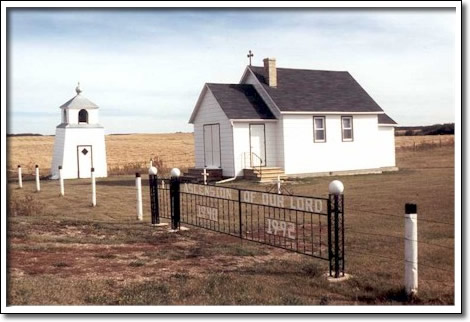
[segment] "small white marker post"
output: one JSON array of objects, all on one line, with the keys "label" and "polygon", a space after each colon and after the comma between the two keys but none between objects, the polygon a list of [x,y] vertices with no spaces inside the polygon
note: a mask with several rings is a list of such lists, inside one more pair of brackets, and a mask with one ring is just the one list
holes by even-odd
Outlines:
[{"label": "small white marker post", "polygon": [[95,207],[96,205],[96,182],[95,177],[94,168],[91,168],[91,175],[92,193],[92,206]]},{"label": "small white marker post", "polygon": [[60,187],[60,195],[63,196],[64,196],[65,192],[64,194],[64,180],[62,174],[62,166],[58,166],[59,177]]},{"label": "small white marker post", "polygon": [[277,184],[278,194],[279,194],[283,193],[281,191],[281,182],[280,175],[278,175],[277,178]]},{"label": "small white marker post", "polygon": [[209,176],[209,172],[208,174],[206,168],[204,168],[203,173],[200,174],[203,175],[204,181],[204,185],[207,185],[207,176]]},{"label": "small white marker post", "polygon": [[22,180],[22,169],[20,165],[18,165],[18,185],[20,189],[23,187]]},{"label": "small white marker post", "polygon": [[137,204],[137,218],[140,222],[141,221],[143,220],[143,216],[142,197],[141,176],[140,173],[136,173],[136,184]]},{"label": "small white marker post", "polygon": [[40,190],[40,182],[39,171],[39,167],[37,164],[35,167],[35,171],[36,187],[36,192],[39,192]]},{"label": "small white marker post", "polygon": [[405,207],[405,289],[408,295],[413,295],[417,294],[418,288],[418,242],[417,219],[417,204],[406,204]]}]

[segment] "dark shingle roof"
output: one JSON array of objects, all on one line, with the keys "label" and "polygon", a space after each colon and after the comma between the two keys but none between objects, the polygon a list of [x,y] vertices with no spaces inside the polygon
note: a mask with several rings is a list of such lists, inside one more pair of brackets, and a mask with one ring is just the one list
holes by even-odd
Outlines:
[{"label": "dark shingle roof", "polygon": [[378,114],[378,124],[389,124],[393,125],[394,124],[398,124],[395,121],[386,114]]},{"label": "dark shingle roof", "polygon": [[250,66],[250,68],[269,94],[281,111],[322,112],[380,112],[384,111],[380,107],[354,79],[348,72],[309,70],[297,69],[277,68],[277,88],[269,87],[265,79],[265,71],[263,67],[258,67]]},{"label": "dark shingle roof", "polygon": [[245,84],[220,84],[208,83],[207,85],[214,96],[229,119],[276,119],[263,100],[259,95],[253,85]]}]

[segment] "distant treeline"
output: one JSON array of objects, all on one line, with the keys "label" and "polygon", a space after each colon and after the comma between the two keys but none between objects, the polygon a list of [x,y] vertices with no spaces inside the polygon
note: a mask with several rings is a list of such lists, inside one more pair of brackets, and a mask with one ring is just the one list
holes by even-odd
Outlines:
[{"label": "distant treeline", "polygon": [[7,134],[7,137],[13,137],[30,136],[43,136],[45,135],[34,133],[21,133],[17,134]]},{"label": "distant treeline", "polygon": [[444,124],[436,124],[428,126],[415,126],[401,127],[397,127],[395,133],[396,136],[403,136],[426,135],[439,135],[454,134],[454,123],[446,123]]},{"label": "distant treeline", "polygon": [[[179,134],[194,133],[192,132],[185,132],[177,131],[179,132],[167,133],[114,133],[108,134],[106,135],[113,136],[129,135],[142,134]],[[53,134],[49,135],[45,135],[36,133],[20,133],[16,134],[7,134],[7,137],[15,137],[34,136],[54,136]]]},{"label": "distant treeline", "polygon": [[[454,123],[447,123],[443,124],[436,124],[428,126],[408,126],[396,127],[395,134],[397,136],[405,136],[428,135],[439,135],[454,134]],[[54,136],[52,135],[44,135],[36,133],[19,133],[17,134],[7,134],[7,137],[13,137],[36,136]],[[114,133],[108,135],[132,135],[125,133]],[[173,132],[179,134],[186,133],[184,132]]]}]

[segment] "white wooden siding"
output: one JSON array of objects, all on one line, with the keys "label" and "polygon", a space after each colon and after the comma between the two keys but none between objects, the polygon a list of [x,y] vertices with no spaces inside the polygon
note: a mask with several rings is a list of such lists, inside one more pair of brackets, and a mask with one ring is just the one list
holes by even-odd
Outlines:
[{"label": "white wooden siding", "polygon": [[77,158],[77,145],[92,145],[93,161],[93,166],[95,169],[95,177],[107,177],[106,149],[105,147],[104,128],[57,128],[55,138],[53,159],[51,167],[51,174],[54,179],[58,179],[58,166],[62,164],[64,179],[68,179],[77,178],[78,169]]},{"label": "white wooden siding", "polygon": [[381,157],[383,163],[383,167],[396,167],[395,152],[395,128],[392,126],[378,126],[379,135],[378,137],[381,147],[382,154]]},{"label": "white wooden siding", "polygon": [[248,166],[246,163],[245,156],[250,154],[250,132],[249,128],[250,124],[265,124],[266,152],[266,166],[271,167],[279,167],[279,145],[277,131],[278,133],[278,122],[237,122],[233,124],[234,142],[235,164],[235,170],[238,176],[243,175],[243,169]]},{"label": "white wooden siding", "polygon": [[285,153],[284,142],[284,130],[283,132],[284,122],[282,115],[276,124],[276,130],[275,128],[276,133],[277,151],[277,166],[283,169],[285,168],[285,162],[284,157]]},{"label": "white wooden siding", "polygon": [[394,143],[389,132],[380,130],[377,121],[377,115],[353,115],[353,142],[342,142],[341,115],[325,115],[326,133],[326,143],[313,143],[313,117],[309,115],[283,115],[284,161],[285,174],[299,174],[320,172],[341,171],[378,168],[392,165],[392,151],[394,164]]},{"label": "white wooden siding", "polygon": [[51,174],[53,178],[54,179],[58,179],[58,166],[63,164],[64,151],[65,137],[65,129],[63,128],[56,128],[55,139],[54,137],[53,157],[51,167]]},{"label": "white wooden siding", "polygon": [[223,111],[210,90],[207,90],[202,99],[198,112],[195,117],[194,122],[195,157],[195,164],[196,168],[204,168],[204,148],[203,125],[208,124],[220,124],[220,135],[221,157],[221,167],[223,171],[223,176],[233,176],[234,172],[232,128],[231,123]]},{"label": "white wooden siding", "polygon": [[267,158],[266,166],[271,167],[279,167],[279,152],[278,154],[279,149],[278,134],[277,136],[278,128],[278,122],[269,122],[265,123],[266,135],[266,160]]}]

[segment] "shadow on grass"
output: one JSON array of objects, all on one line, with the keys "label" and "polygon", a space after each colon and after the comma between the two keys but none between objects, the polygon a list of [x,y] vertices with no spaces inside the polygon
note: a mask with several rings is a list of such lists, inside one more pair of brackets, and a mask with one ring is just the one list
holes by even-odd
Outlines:
[{"label": "shadow on grass", "polygon": [[374,292],[368,292],[367,288],[365,289],[366,293],[362,295],[358,296],[358,300],[367,304],[373,304],[396,303],[406,304],[410,305],[423,304],[422,299],[415,295],[411,295],[406,292],[405,288],[402,287],[398,288],[393,288],[382,292],[378,294],[374,294]]},{"label": "shadow on grass", "polygon": [[[127,178],[123,178],[118,180],[100,180],[100,178],[96,178],[96,185],[98,186],[119,187],[135,187],[135,179],[131,177]],[[83,186],[83,185],[87,186],[90,185],[90,180],[89,180],[84,181],[75,183],[75,185]],[[148,187],[149,183],[148,184],[149,180],[142,177],[142,186],[143,188]]]}]

